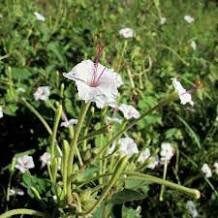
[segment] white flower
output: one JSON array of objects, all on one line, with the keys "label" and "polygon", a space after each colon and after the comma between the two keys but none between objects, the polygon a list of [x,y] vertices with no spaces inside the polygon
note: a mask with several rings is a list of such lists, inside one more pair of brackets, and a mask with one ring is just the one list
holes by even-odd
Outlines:
[{"label": "white flower", "polygon": [[48,86],[40,86],[40,88],[39,86],[34,94],[35,101],[36,100],[38,100],[47,101],[49,97],[50,93],[50,87]]},{"label": "white flower", "polygon": [[130,157],[131,156],[134,154],[138,153],[139,152],[137,146],[137,145],[132,138],[128,137],[124,137],[126,138],[121,138],[119,141],[120,146],[119,150],[121,154],[125,155]]},{"label": "white flower", "polygon": [[132,105],[122,104],[119,106],[119,110],[123,113],[124,117],[128,120],[132,118],[135,118],[136,119],[140,117],[140,114]]},{"label": "white flower", "polygon": [[120,29],[119,33],[122,37],[127,38],[133,38],[135,34],[133,29],[127,27],[125,28]]},{"label": "white flower", "polygon": [[24,191],[22,189],[16,188],[11,188],[13,189],[9,189],[9,195],[12,196],[16,195],[23,196],[24,195]]},{"label": "white flower", "polygon": [[73,119],[72,117],[72,119],[61,122],[60,126],[63,127],[67,127],[72,126],[78,123],[78,119]]},{"label": "white flower", "polygon": [[162,164],[166,163],[165,162],[165,161],[169,162],[173,156],[175,152],[174,148],[173,147],[170,143],[164,142],[161,145],[161,149],[160,154],[161,158],[160,159]]},{"label": "white flower", "polygon": [[215,172],[218,176],[218,162],[215,162],[213,166],[214,166]]},{"label": "white flower", "polygon": [[209,164],[204,163],[201,169],[202,173],[204,174],[206,178],[208,178],[212,177],[212,173],[211,168],[207,165]]},{"label": "white flower", "polygon": [[15,168],[16,168],[22,173],[26,172],[26,171],[35,167],[32,156],[25,155],[21,157],[18,157],[16,163]]},{"label": "white flower", "polygon": [[197,46],[196,42],[195,42],[193,39],[190,43],[191,48],[194,50],[196,50]]},{"label": "white flower", "polygon": [[161,17],[160,20],[160,24],[163,25],[165,24],[167,19],[165,18],[167,17]]},{"label": "white flower", "polygon": [[196,206],[193,201],[189,200],[188,202],[187,200],[186,207],[190,215],[194,218],[198,217],[198,212],[196,208]]},{"label": "white flower", "polygon": [[37,12],[34,12],[34,14],[37,20],[40,21],[44,22],[45,21],[45,17],[41,14]]},{"label": "white flower", "polygon": [[194,22],[194,18],[193,17],[189,15],[185,15],[184,18],[185,21],[190,24],[193,22]]},{"label": "white flower", "polygon": [[44,154],[40,156],[41,166],[42,168],[45,167],[45,166],[50,164],[50,161],[51,157],[50,153],[46,152],[44,153],[42,153]]},{"label": "white flower", "polygon": [[142,163],[146,161],[150,156],[151,155],[150,152],[149,148],[146,148],[145,150],[140,153],[138,160],[138,162],[141,162]]},{"label": "white flower", "polygon": [[184,88],[183,87],[179,81],[175,78],[173,78],[172,81],[172,83],[175,89],[178,94],[182,105],[184,105],[188,103],[193,106],[194,104],[193,100],[192,102],[192,97],[190,93],[188,93],[188,91]]},{"label": "white flower", "polygon": [[159,160],[158,156],[153,156],[148,159],[148,163],[147,168],[152,169],[153,169],[159,164]]},{"label": "white flower", "polygon": [[118,89],[122,84],[122,80],[119,74],[118,74],[111,69],[105,67],[99,63],[95,63],[90,60],[85,60],[78,64],[68,73],[62,74],[67,78],[75,81],[77,87],[79,98],[87,102],[90,101],[95,103],[98,108],[102,108],[110,104],[115,103],[116,99],[118,95]]},{"label": "white flower", "polygon": [[1,105],[0,108],[0,119],[3,118],[4,114],[3,116],[3,110]]}]

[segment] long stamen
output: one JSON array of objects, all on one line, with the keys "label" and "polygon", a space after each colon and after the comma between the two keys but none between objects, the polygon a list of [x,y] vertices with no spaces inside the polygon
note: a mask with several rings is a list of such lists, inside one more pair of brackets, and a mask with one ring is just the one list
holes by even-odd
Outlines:
[{"label": "long stamen", "polygon": [[98,84],[100,79],[101,79],[101,78],[103,74],[106,69],[107,68],[104,68],[98,77],[96,81],[96,84]]},{"label": "long stamen", "polygon": [[94,62],[93,72],[91,81],[91,85],[93,85],[95,82],[96,78],[97,74],[96,76],[97,72],[98,62]]},{"label": "long stamen", "polygon": [[96,54],[97,54],[94,60],[94,64],[92,78],[90,84],[91,86],[95,86],[99,80],[100,78],[99,76],[97,79],[97,71],[99,60],[101,56],[103,51],[103,47],[101,46],[97,46],[96,50]]}]

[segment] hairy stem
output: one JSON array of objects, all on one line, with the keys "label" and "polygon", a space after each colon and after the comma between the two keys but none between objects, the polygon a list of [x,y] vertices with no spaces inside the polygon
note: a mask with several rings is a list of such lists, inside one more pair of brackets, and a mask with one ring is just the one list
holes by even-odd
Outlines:
[{"label": "hairy stem", "polygon": [[35,116],[36,114],[36,116],[41,122],[42,123],[49,134],[50,135],[52,135],[52,130],[46,121],[41,115],[31,104],[27,102],[25,98],[22,98],[21,101]]},{"label": "hairy stem", "polygon": [[137,173],[128,173],[127,176],[128,176],[139,179],[152,183],[154,183],[158,184],[163,185],[176,190],[180,192],[182,192],[191,196],[192,197],[196,198],[194,199],[199,199],[200,197],[200,192],[196,189],[188,188],[166,180],[153,176],[145,174],[139,173],[135,172]]},{"label": "hairy stem", "polygon": [[84,104],[79,116],[77,125],[76,126],[74,136],[72,140],[70,145],[70,149],[68,157],[68,177],[67,175],[68,183],[68,189],[67,191],[68,197],[69,200],[71,196],[71,180],[72,170],[74,155],[76,148],[79,137],[80,132],[82,128],[83,123],[85,119],[86,114],[90,105],[90,103],[86,103],[88,104]]}]

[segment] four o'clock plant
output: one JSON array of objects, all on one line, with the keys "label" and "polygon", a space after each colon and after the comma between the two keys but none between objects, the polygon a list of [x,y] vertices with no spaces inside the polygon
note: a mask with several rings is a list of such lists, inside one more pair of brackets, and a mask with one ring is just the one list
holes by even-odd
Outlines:
[{"label": "four o'clock plant", "polygon": [[[162,99],[158,104],[146,111],[140,111],[131,104],[126,104],[119,100],[119,90],[125,84],[119,73],[100,63],[102,49],[98,48],[95,60],[88,59],[79,63],[69,72],[63,74],[63,80],[74,83],[78,92],[74,97],[79,100],[77,102],[80,107],[79,113],[69,120],[67,119],[68,113],[64,107],[65,95],[63,83],[60,88],[60,92],[61,100],[56,102],[52,108],[55,112],[52,128],[34,107],[24,99],[22,99],[23,103],[34,113],[43,124],[49,135],[50,144],[45,152],[40,157],[41,165],[41,169],[47,169],[55,202],[60,214],[55,216],[59,216],[71,217],[72,214],[78,217],[88,217],[94,214],[97,209],[101,208],[105,211],[110,211],[112,203],[112,199],[118,194],[129,188],[128,184],[130,180],[143,181],[149,184],[158,184],[164,187],[175,189],[176,191],[185,193],[197,199],[200,197],[199,191],[195,189],[185,187],[181,185],[166,180],[166,176],[159,178],[146,173],[148,168],[152,172],[157,166],[162,164],[166,167],[171,159],[175,154],[174,149],[170,143],[162,143],[160,153],[151,151],[147,148],[143,149],[142,146],[131,133],[134,126],[152,112],[174,100],[179,97],[182,105],[189,103],[193,107],[193,103],[190,93],[184,89],[177,79],[173,79],[173,85],[176,91]],[[18,159],[15,166],[21,173],[28,172],[35,167],[32,156],[25,156]],[[16,209],[18,210],[8,211],[0,217],[8,217],[15,214],[31,214],[37,216],[50,217],[47,213],[36,211],[29,209]],[[34,94],[34,100],[49,101],[50,88],[46,86],[38,88]],[[58,137],[61,133],[66,134],[65,137]],[[113,114],[112,118],[109,114]],[[104,213],[100,216],[104,217]]]}]

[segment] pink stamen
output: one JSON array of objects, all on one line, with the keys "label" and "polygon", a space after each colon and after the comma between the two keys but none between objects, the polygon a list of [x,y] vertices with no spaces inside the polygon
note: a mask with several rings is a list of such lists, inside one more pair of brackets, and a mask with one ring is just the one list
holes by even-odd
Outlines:
[{"label": "pink stamen", "polygon": [[[92,75],[92,79],[90,85],[92,87],[97,87],[99,84],[99,82],[104,73],[106,69],[105,67],[97,78],[96,79],[96,75],[94,76],[94,80]],[[96,74],[98,73],[96,73],[94,71],[93,75],[94,73]]]},{"label": "pink stamen", "polygon": [[98,77],[97,76],[97,72],[99,60],[101,55],[102,55],[103,47],[99,46],[98,48],[97,46],[97,54],[95,58],[94,63],[93,72],[90,84],[91,87],[95,87],[99,85],[99,81],[103,74],[105,70],[105,67]]},{"label": "pink stamen", "polygon": [[[98,62],[94,62],[93,75],[92,73],[91,85],[95,83],[96,78],[97,74],[96,76],[97,72]],[[97,61],[98,61],[98,60],[97,59]]]}]

